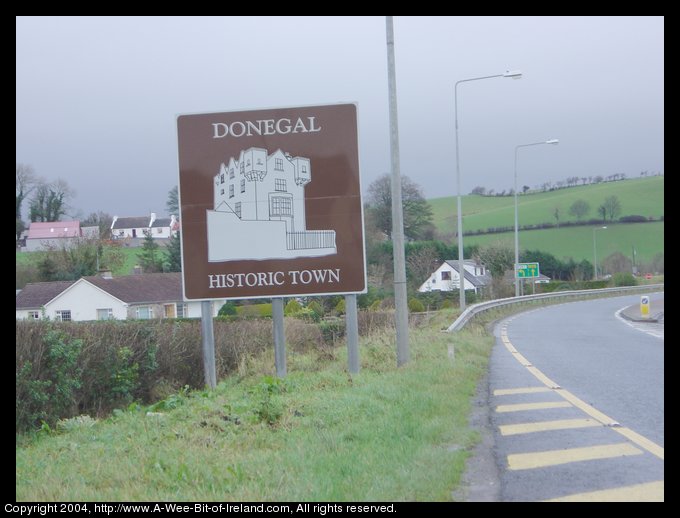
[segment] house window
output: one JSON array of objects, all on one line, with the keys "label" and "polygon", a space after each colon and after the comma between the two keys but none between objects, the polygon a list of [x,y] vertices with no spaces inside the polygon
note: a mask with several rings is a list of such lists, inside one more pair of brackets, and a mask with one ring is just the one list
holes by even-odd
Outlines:
[{"label": "house window", "polygon": [[275,190],[278,191],[282,192],[286,192],[286,180],[277,178],[276,180],[275,178]]},{"label": "house window", "polygon": [[245,179],[241,179],[240,184],[240,192],[243,193],[245,192],[246,188],[246,186]]},{"label": "house window", "polygon": [[251,165],[251,163],[250,159],[248,159],[246,165],[249,166]]},{"label": "house window", "polygon": [[271,202],[271,216],[288,216],[292,215],[292,207],[291,198],[287,197],[272,197]]},{"label": "house window", "polygon": [[187,304],[176,304],[176,314],[177,318],[187,318],[188,316]]},{"label": "house window", "polygon": [[57,310],[55,313],[55,320],[64,322],[71,321],[71,311],[69,310]]},{"label": "house window", "polygon": [[220,183],[223,184],[225,180],[223,172],[220,176]]},{"label": "house window", "polygon": [[449,271],[442,271],[441,274],[441,280],[451,280],[451,272]]},{"label": "house window", "polygon": [[301,171],[303,175],[306,174],[307,170],[306,166],[304,165],[301,166]]},{"label": "house window", "polygon": [[136,308],[136,318],[139,319],[149,319],[153,318],[153,308],[150,306],[140,306]]},{"label": "house window", "polygon": [[29,320],[34,319],[32,320],[37,320],[40,318],[40,314],[39,311],[28,311],[28,317],[27,317]]},{"label": "house window", "polygon": [[229,177],[230,179],[234,179],[234,169],[232,168],[230,168],[229,173]]},{"label": "house window", "polygon": [[220,194],[223,195],[224,195],[224,191],[223,187],[220,191]]},{"label": "house window", "polygon": [[262,160],[263,159],[259,158],[257,160],[257,165],[263,165]]},{"label": "house window", "polygon": [[275,170],[281,171],[285,170],[283,168],[283,159],[277,158],[275,160]]},{"label": "house window", "polygon": [[97,312],[97,320],[108,320],[113,318],[113,313],[112,308],[100,308],[96,310]]},{"label": "house window", "polygon": [[158,227],[157,230],[157,234],[162,234],[163,230],[163,228],[162,227]]},{"label": "house window", "polygon": [[245,164],[242,162],[240,165],[240,172],[243,173],[244,173],[245,169]]},{"label": "house window", "polygon": [[234,185],[232,184],[230,185],[229,186],[229,198],[233,198],[234,196]]},{"label": "house window", "polygon": [[241,202],[236,202],[235,205],[234,211],[236,215],[237,215],[240,219],[242,214],[241,209]]},{"label": "house window", "polygon": [[145,236],[148,236],[149,234],[149,229],[143,229],[142,231]]},{"label": "house window", "polygon": [[123,237],[125,234],[124,230],[120,230],[119,232],[119,236]]}]

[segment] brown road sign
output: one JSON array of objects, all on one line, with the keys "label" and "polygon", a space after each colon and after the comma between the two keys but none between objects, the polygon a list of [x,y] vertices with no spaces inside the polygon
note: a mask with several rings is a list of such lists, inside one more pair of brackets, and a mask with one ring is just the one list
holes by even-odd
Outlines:
[{"label": "brown road sign", "polygon": [[331,105],[178,116],[179,183],[183,281],[185,298],[191,300],[291,296],[366,292],[366,284],[363,221],[358,159],[357,110],[354,104]]}]

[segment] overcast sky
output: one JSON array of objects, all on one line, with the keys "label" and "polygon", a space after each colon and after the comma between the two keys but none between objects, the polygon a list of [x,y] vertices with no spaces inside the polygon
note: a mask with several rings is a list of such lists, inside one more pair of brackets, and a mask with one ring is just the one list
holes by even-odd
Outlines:
[{"label": "overcast sky", "polygon": [[[63,178],[78,192],[71,205],[84,216],[98,209],[120,217],[164,213],[168,190],[177,183],[176,115],[184,114],[347,102],[358,102],[360,161],[363,191],[379,176],[390,171],[385,17],[326,17],[94,18],[18,17],[16,35],[16,162],[32,165],[38,174],[48,179]],[[421,185],[427,198],[455,195],[454,85],[457,80],[521,70],[522,80],[496,78],[459,85],[460,168],[464,194],[479,185],[499,190],[512,188],[515,145],[560,138],[560,146],[537,146],[520,150],[518,171],[520,185],[562,180],[568,176],[624,174],[636,178],[641,171],[664,171],[664,17],[394,17],[394,29],[402,173]]]}]

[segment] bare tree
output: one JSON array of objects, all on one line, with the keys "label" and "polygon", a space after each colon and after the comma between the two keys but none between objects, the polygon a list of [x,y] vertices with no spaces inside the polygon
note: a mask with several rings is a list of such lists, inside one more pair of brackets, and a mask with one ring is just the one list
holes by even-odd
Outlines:
[{"label": "bare tree", "polygon": [[406,260],[407,272],[411,287],[415,290],[423,283],[439,264],[439,259],[437,251],[432,247],[428,246],[414,251],[407,256]]},{"label": "bare tree", "polygon": [[99,239],[111,239],[111,227],[113,220],[111,215],[102,211],[97,212],[93,212],[85,219],[81,221],[81,226],[97,226],[99,229]]},{"label": "bare tree", "polygon": [[36,187],[40,180],[36,174],[32,166],[20,163],[16,163],[16,218],[21,220],[21,211],[23,202],[26,198]]},{"label": "bare tree", "polygon": [[600,205],[597,210],[598,210],[598,214],[602,217],[603,222],[606,222],[607,209],[606,208],[604,205]]},{"label": "bare tree", "polygon": [[62,216],[66,214],[69,207],[68,203],[75,193],[64,180],[59,179],[51,183],[41,183],[37,186],[34,196],[31,201],[29,215],[31,221],[39,221],[43,222],[54,221],[58,221]]},{"label": "bare tree", "polygon": [[587,201],[581,199],[574,201],[569,210],[569,214],[576,217],[578,221],[590,211],[590,206]]},{"label": "bare tree", "polygon": [[606,198],[603,204],[606,213],[609,217],[611,222],[618,217],[621,212],[621,204],[617,196],[613,195]]},{"label": "bare tree", "polygon": [[588,178],[586,177],[581,177],[582,185],[585,185],[588,180]]},{"label": "bare tree", "polygon": [[476,186],[476,187],[472,189],[471,194],[476,195],[484,195],[486,191],[486,188],[482,186]]}]

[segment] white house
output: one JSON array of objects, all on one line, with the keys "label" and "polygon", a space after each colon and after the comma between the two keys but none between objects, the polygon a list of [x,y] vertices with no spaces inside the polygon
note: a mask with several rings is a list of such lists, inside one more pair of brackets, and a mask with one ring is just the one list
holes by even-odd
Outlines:
[{"label": "white house", "polygon": [[[143,274],[115,277],[109,275],[84,277],[76,281],[60,281],[27,284],[16,296],[16,319],[38,319],[45,317],[58,321],[78,321],[120,319],[181,318],[197,318],[201,316],[201,301],[183,301],[181,273],[161,273],[159,274]],[[216,316],[224,301],[216,301],[213,305],[213,315]]]},{"label": "white house", "polygon": [[149,216],[137,217],[122,217],[114,216],[111,229],[113,239],[138,238],[144,238],[149,232],[153,238],[168,238],[172,235],[176,235],[179,228],[179,222],[174,214],[168,218],[157,218],[157,214],[153,212]]},{"label": "white house", "polygon": [[[309,158],[292,156],[279,149],[269,155],[266,149],[252,147],[241,151],[237,159],[233,157],[221,164],[214,178],[214,210],[207,210],[208,244],[209,261],[215,262],[244,259],[263,259],[324,256],[337,253],[334,230],[307,230],[305,204],[305,187],[311,180],[311,164]],[[238,248],[232,245],[238,241]]]},{"label": "white house", "polygon": [[[460,284],[460,276],[459,272],[458,261],[448,260],[442,263],[428,278],[418,289],[419,292],[442,291],[448,291],[459,290]],[[464,268],[464,290],[473,290],[476,294],[486,286],[491,284],[491,276],[485,266],[472,260],[466,260],[463,262]]]}]

